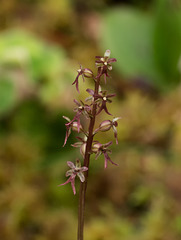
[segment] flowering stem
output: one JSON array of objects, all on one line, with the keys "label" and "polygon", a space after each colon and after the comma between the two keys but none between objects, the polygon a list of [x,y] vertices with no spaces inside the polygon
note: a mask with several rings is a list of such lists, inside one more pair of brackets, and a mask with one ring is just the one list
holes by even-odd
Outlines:
[{"label": "flowering stem", "polygon": [[[88,178],[88,171],[85,172],[85,180],[84,182],[80,184],[79,202],[78,219],[78,233],[77,240],[83,240],[84,222],[85,201]],[[84,161],[84,166],[88,168],[89,169],[90,154],[92,146],[93,138],[93,131],[95,122],[96,114],[97,104],[93,104],[92,110],[92,114],[90,119],[88,136],[87,141],[85,154]],[[100,82],[100,76],[95,82],[95,94],[98,94]],[[96,100],[96,96],[95,99],[93,100]]]},{"label": "flowering stem", "polygon": [[[106,50],[106,51],[103,57],[97,55],[95,63],[97,68],[97,75],[95,78],[91,69],[81,67],[78,71],[78,74],[74,82],[72,83],[76,85],[77,90],[79,93],[79,78],[81,75],[84,81],[84,78],[93,78],[95,85],[94,90],[90,89],[85,90],[92,96],[84,100],[92,100],[91,104],[85,104],[81,100],[80,103],[74,99],[74,101],[77,106],[74,110],[76,114],[72,120],[64,116],[68,123],[66,123],[66,134],[64,144],[65,145],[70,134],[71,130],[85,134],[86,140],[80,137],[76,137],[81,141],[71,145],[74,147],[80,147],[80,152],[84,159],[84,164],[81,168],[81,163],[79,159],[76,160],[76,165],[68,160],[67,164],[71,169],[66,172],[66,177],[70,178],[64,183],[57,186],[61,186],[71,182],[72,189],[74,194],[76,194],[75,183],[75,177],[78,176],[81,182],[80,187],[79,199],[78,222],[78,229],[77,240],[84,240],[84,222],[85,202],[89,170],[90,155],[94,153],[96,154],[95,159],[102,154],[104,155],[105,167],[106,169],[108,161],[115,165],[118,165],[112,161],[107,153],[111,153],[111,151],[108,147],[112,144],[112,141],[102,144],[97,141],[93,141],[94,136],[97,132],[102,131],[107,131],[112,127],[117,144],[117,121],[120,117],[115,118],[111,121],[112,120],[105,120],[100,124],[98,129],[94,130],[94,128],[96,117],[103,109],[107,115],[112,115],[108,110],[106,104],[113,102],[108,98],[114,97],[116,94],[107,94],[107,91],[102,91],[100,88],[100,80],[103,75],[106,84],[106,78],[111,76],[108,75],[108,70],[112,70],[112,66],[111,63],[116,62],[116,58],[110,58],[110,50]],[[85,131],[81,124],[80,120],[81,114],[89,118],[89,122],[88,131]]]}]

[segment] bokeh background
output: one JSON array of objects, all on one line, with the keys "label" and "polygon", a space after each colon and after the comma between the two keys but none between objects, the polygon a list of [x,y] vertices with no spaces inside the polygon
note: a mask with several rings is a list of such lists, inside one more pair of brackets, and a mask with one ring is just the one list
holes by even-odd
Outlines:
[{"label": "bokeh background", "polygon": [[[113,146],[112,160],[119,163],[119,167],[109,165],[108,169],[104,170],[104,159],[91,160],[86,210],[85,240],[181,240],[181,88],[180,84],[181,72],[181,6],[180,0],[88,0],[1,0],[0,5],[0,240],[76,240],[78,195],[74,196],[69,184],[60,188],[56,186],[65,181],[66,161],[73,161],[80,151],[69,146],[75,141],[75,134],[71,135],[66,146],[62,149],[65,133],[65,121],[62,116],[73,117],[73,97],[85,98],[84,90],[92,86],[90,80],[80,86],[82,93],[78,96],[73,84],[79,64],[94,69],[94,55],[103,55],[106,49],[110,49],[112,54],[118,61],[113,65],[112,78],[108,80],[108,89],[118,95],[110,107],[114,116],[122,116],[118,126],[119,146]],[[105,143],[113,138],[113,132],[100,134],[100,141]],[[104,119],[105,115],[101,113],[100,120]]]}]

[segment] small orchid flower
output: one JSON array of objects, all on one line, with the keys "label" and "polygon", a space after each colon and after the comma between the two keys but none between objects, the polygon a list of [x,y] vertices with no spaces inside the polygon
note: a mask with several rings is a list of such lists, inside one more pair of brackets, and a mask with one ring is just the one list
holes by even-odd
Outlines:
[{"label": "small orchid flower", "polygon": [[114,58],[109,58],[110,56],[111,51],[110,50],[106,50],[106,53],[105,51],[104,57],[98,56],[96,56],[96,60],[97,59],[95,62],[97,67],[98,67],[99,73],[97,77],[98,78],[102,76],[103,74],[104,78],[105,84],[106,82],[106,77],[111,77],[108,74],[108,70],[112,70],[112,66],[111,63],[118,61]]},{"label": "small orchid flower", "polygon": [[71,184],[74,195],[76,194],[75,183],[75,177],[78,176],[81,182],[84,182],[85,181],[85,177],[83,173],[83,172],[88,170],[88,168],[84,166],[82,167],[81,168],[81,163],[79,159],[76,160],[76,165],[74,165],[74,163],[70,161],[67,161],[67,164],[71,169],[66,172],[66,177],[70,176],[66,182],[62,184],[58,185],[59,186],[65,185],[66,184],[70,182]]},{"label": "small orchid flower", "polygon": [[76,138],[81,142],[77,142],[71,145],[71,146],[75,147],[79,147],[80,148],[80,152],[83,157],[85,156],[85,153],[87,141],[87,136],[83,137],[85,138],[77,137]]},{"label": "small orchid flower", "polygon": [[66,128],[66,134],[63,146],[63,148],[66,144],[67,140],[71,133],[71,130],[76,131],[76,132],[83,131],[82,125],[80,123],[79,125],[77,121],[72,122],[68,117],[64,116],[62,117],[68,121],[68,123],[70,123],[70,122],[72,123],[67,125],[68,124],[65,124]]},{"label": "small orchid flower", "polygon": [[109,161],[113,164],[117,166],[119,166],[111,160],[108,154],[108,153],[112,153],[113,152],[109,149],[108,148],[111,144],[112,146],[112,141],[109,142],[105,144],[102,144],[96,141],[95,141],[92,147],[92,152],[96,153],[96,160],[102,153],[104,156],[104,161],[105,159],[104,167],[107,168],[107,162]]},{"label": "small orchid flower", "polygon": [[113,97],[117,94],[108,94],[107,96],[107,91],[101,91],[100,94],[94,94],[95,99],[96,97],[96,102],[101,102],[101,106],[99,103],[99,109],[97,113],[97,116],[103,109],[108,115],[112,115],[113,114],[109,113],[106,105],[107,102],[111,103],[112,102],[109,98]]},{"label": "small orchid flower", "polygon": [[82,76],[83,80],[84,81],[85,81],[84,77],[88,78],[92,78],[93,77],[93,73],[92,70],[91,70],[87,68],[83,69],[81,65],[80,64],[80,69],[77,70],[78,73],[75,80],[72,84],[73,86],[75,83],[76,87],[76,89],[79,93],[79,84],[78,80],[79,82],[79,77]]},{"label": "small orchid flower", "polygon": [[86,98],[86,102],[87,101],[91,100],[93,103],[94,97],[94,90],[90,89],[86,89],[86,90],[91,96]]},{"label": "small orchid flower", "polygon": [[103,109],[108,115],[112,115],[113,114],[109,113],[106,105],[107,102],[111,103],[112,102],[109,98],[113,97],[117,94],[107,94],[107,91],[99,91],[98,95],[97,93],[96,95],[92,89],[88,89],[86,90],[93,98],[94,96],[95,101],[92,103],[98,103],[99,109],[97,113],[97,116]]},{"label": "small orchid flower", "polygon": [[120,117],[115,117],[117,118],[113,118],[112,122],[111,120],[106,120],[100,123],[99,127],[93,132],[96,133],[99,131],[104,132],[110,130],[112,127],[114,135],[114,136],[116,140],[116,144],[118,144],[117,133],[117,129],[116,127],[118,126],[118,122],[117,121],[122,118]]},{"label": "small orchid flower", "polygon": [[88,119],[90,112],[91,108],[90,106],[85,104],[81,101],[81,103],[80,103],[76,100],[74,99],[75,104],[79,107],[77,107],[73,110],[77,113],[76,114],[72,120],[66,124],[65,123],[66,127],[69,127],[73,122],[77,121],[77,125],[78,131],[79,133],[81,126],[80,121],[80,117],[82,114],[86,116]]},{"label": "small orchid flower", "polygon": [[85,104],[81,101],[80,100],[80,104],[75,98],[74,100],[75,104],[79,107],[74,108],[75,113],[76,112],[79,112],[85,116],[85,117],[89,118],[90,114],[91,108],[89,105]]}]

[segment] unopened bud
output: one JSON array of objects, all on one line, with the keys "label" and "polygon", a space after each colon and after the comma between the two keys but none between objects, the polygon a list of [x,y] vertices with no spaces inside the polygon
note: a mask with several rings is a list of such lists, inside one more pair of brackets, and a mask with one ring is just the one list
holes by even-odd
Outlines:
[{"label": "unopened bud", "polygon": [[106,50],[105,54],[104,52],[104,57],[110,57],[111,51],[110,50]]},{"label": "unopened bud", "polygon": [[99,149],[102,145],[98,142],[97,142],[93,144],[92,147],[92,152],[97,153]]},{"label": "unopened bud", "polygon": [[83,71],[84,76],[88,78],[92,78],[93,77],[93,73],[92,70],[91,70],[87,68],[86,67]]},{"label": "unopened bud", "polygon": [[82,144],[80,148],[80,152],[83,157],[85,156],[86,148],[86,143]]},{"label": "unopened bud", "polygon": [[112,124],[110,120],[106,120],[102,122],[99,126],[99,130],[103,132],[107,131],[111,128]]}]

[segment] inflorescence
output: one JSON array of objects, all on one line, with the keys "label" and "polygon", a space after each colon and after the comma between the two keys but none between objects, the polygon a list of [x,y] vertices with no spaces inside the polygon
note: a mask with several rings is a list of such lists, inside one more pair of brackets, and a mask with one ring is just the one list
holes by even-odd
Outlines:
[{"label": "inflorescence", "polygon": [[[58,185],[60,186],[64,185],[70,182],[73,190],[73,193],[76,194],[75,185],[75,177],[78,176],[81,182],[85,182],[85,177],[83,172],[88,171],[88,164],[85,155],[87,150],[88,155],[95,154],[95,160],[101,155],[105,156],[104,157],[104,167],[107,168],[108,161],[115,165],[118,165],[112,161],[109,155],[113,152],[108,148],[112,145],[112,141],[103,144],[93,139],[96,134],[100,132],[105,132],[111,129],[113,130],[114,137],[116,141],[116,144],[118,144],[117,131],[118,121],[122,117],[115,117],[110,120],[105,120],[100,123],[98,128],[92,131],[90,126],[92,124],[94,128],[95,119],[100,112],[105,112],[107,115],[112,116],[108,109],[109,108],[108,104],[112,103],[111,97],[112,98],[117,94],[110,94],[105,91],[101,91],[101,78],[102,76],[106,85],[106,80],[110,77],[108,73],[112,68],[112,63],[116,62],[116,58],[110,58],[110,50],[106,50],[106,51],[103,57],[97,55],[95,63],[97,68],[97,75],[95,76],[92,70],[88,68],[84,68],[83,69],[81,65],[75,80],[72,84],[75,84],[77,92],[79,93],[79,81],[81,76],[84,82],[88,78],[93,80],[95,85],[95,90],[91,89],[86,90],[90,96],[83,101],[78,101],[74,99],[74,102],[76,106],[74,109],[75,115],[71,121],[68,117],[62,116],[68,122],[65,124],[66,128],[66,133],[65,140],[63,146],[67,143],[68,138],[73,130],[81,135],[81,137],[77,137],[78,141],[71,146],[80,148],[80,152],[84,160],[83,163],[84,167],[81,167],[81,162],[78,158],[75,165],[73,162],[68,161],[67,164],[70,168],[66,173],[66,177],[69,177],[65,183]],[[89,121],[89,128],[85,130],[81,122],[82,115]],[[88,138],[92,148],[88,149],[87,144]],[[94,118],[94,121],[90,121]]]}]

